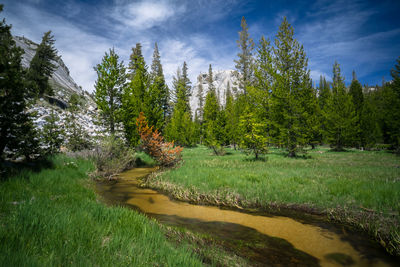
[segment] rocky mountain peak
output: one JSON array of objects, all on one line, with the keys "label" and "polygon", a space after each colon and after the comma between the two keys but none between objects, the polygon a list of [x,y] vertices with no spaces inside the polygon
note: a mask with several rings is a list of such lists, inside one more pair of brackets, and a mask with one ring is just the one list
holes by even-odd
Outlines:
[{"label": "rocky mountain peak", "polygon": [[[76,93],[79,95],[88,95],[88,93],[82,89],[82,87],[78,86],[71,76],[70,77],[70,72],[60,56],[54,63],[56,65],[56,69],[53,74],[50,80],[50,83],[53,88],[57,98],[59,98],[64,101],[68,101],[69,97],[72,93]],[[22,64],[24,68],[28,68],[32,59],[35,55],[38,44],[32,41],[25,37],[15,36],[14,38],[16,45],[22,48],[24,52],[22,60]]]},{"label": "rocky mountain peak", "polygon": [[[34,122],[41,129],[45,123],[45,120],[54,109],[60,121],[60,126],[62,126],[66,132],[67,137],[70,134],[65,127],[66,118],[69,116],[67,110],[69,98],[74,93],[80,96],[81,109],[77,113],[77,124],[91,137],[99,136],[105,130],[96,123],[98,114],[96,105],[91,95],[80,86],[78,86],[71,76],[68,68],[65,64],[60,56],[54,63],[56,68],[52,76],[50,77],[49,82],[54,92],[54,96],[45,96],[36,102],[31,111],[34,111],[37,115]],[[21,47],[24,51],[22,62],[23,68],[29,68],[30,63],[36,52],[38,44],[24,37],[13,36],[17,46]]]},{"label": "rocky mountain peak", "polygon": [[[219,70],[217,71],[213,71],[213,84],[216,89],[216,93],[220,104],[225,107],[227,89],[230,88],[231,92],[235,92],[239,91],[237,77],[235,70]],[[200,85],[202,86],[203,90],[202,96],[204,100],[209,90],[207,81],[208,73],[200,73],[197,80],[196,84],[192,87],[192,93],[190,99],[190,104],[193,116],[195,115],[199,107],[199,96],[200,98],[199,91]]]}]

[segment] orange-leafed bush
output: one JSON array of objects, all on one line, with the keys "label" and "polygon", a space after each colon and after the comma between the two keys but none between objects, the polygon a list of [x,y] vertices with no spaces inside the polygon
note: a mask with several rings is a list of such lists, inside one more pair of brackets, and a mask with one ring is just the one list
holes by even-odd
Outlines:
[{"label": "orange-leafed bush", "polygon": [[136,123],[139,133],[143,150],[163,166],[172,166],[181,160],[181,152],[183,148],[179,146],[175,147],[173,142],[165,142],[163,136],[159,133],[157,129],[153,130],[153,126],[149,127],[146,118],[142,112],[137,119]]}]

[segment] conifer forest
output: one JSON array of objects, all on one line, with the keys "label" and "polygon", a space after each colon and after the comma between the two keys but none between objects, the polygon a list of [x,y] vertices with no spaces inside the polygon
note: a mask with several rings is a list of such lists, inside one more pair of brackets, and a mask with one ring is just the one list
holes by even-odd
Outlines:
[{"label": "conifer forest", "polygon": [[[353,69],[351,77],[345,77],[350,58],[343,63],[337,60],[329,61],[330,73],[314,70],[316,62],[323,62],[325,51],[316,51],[294,27],[301,19],[292,12],[281,13],[274,29],[250,22],[252,17],[238,15],[225,4],[210,1],[209,6],[221,6],[238,18],[234,39],[220,37],[222,47],[235,46],[235,55],[230,61],[232,69],[220,70],[223,58],[205,63],[194,58],[179,56],[184,47],[179,42],[173,43],[178,52],[172,64],[161,38],[154,42],[143,41],[134,33],[138,40],[127,51],[118,46],[109,47],[95,39],[96,46],[83,48],[71,55],[70,47],[79,37],[58,45],[56,28],[67,29],[70,24],[54,23],[42,35],[39,43],[15,34],[26,30],[7,8],[15,8],[15,3],[0,4],[0,266],[302,266],[398,266],[400,258],[400,55],[392,55],[393,66],[385,71],[391,76],[374,85],[364,84],[358,74],[377,66],[360,66],[361,70]],[[181,1],[114,1],[112,5],[130,8],[110,10],[107,25],[126,23],[120,29],[140,28],[139,33],[151,32],[156,37],[190,8],[186,2],[170,14],[161,8]],[[94,77],[93,91],[75,83],[76,68],[84,77]],[[77,12],[92,5],[83,1],[72,1],[69,10]],[[94,31],[101,32],[100,20],[95,15],[84,17],[88,24],[100,24]],[[142,16],[125,20],[114,15],[141,11]],[[82,55],[101,49],[94,65]],[[221,10],[216,9],[210,23],[221,20]],[[232,5],[241,7],[244,15],[249,6],[232,1]],[[200,43],[202,35],[194,35],[201,45],[210,47],[221,44]],[[71,34],[87,30],[73,25]],[[69,70],[65,63],[80,57]],[[322,0],[324,7],[337,6]],[[43,2],[25,4],[30,8]],[[362,39],[367,48],[371,39]],[[396,36],[396,29],[385,33]],[[9,13],[15,23],[7,22]],[[180,66],[171,74],[171,66]],[[328,49],[340,49],[339,44]],[[198,74],[199,64],[204,69]],[[316,54],[323,58],[315,61]]]}]

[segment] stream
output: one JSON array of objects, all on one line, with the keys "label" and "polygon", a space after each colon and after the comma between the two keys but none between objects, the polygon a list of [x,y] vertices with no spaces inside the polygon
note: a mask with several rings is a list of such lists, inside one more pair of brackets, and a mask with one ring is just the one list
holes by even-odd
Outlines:
[{"label": "stream", "polygon": [[223,241],[227,249],[232,250],[240,256],[248,258],[250,262],[260,266],[399,266],[398,262],[364,234],[349,231],[343,227],[314,218],[304,219],[308,217],[297,219],[288,217],[263,214],[247,213],[210,206],[195,205],[184,202],[171,200],[166,196],[154,190],[138,188],[139,180],[157,169],[155,168],[136,168],[120,174],[118,180],[107,182],[98,182],[97,187],[98,193],[110,204],[124,205],[140,211],[166,225],[182,227],[195,232],[204,233]]}]

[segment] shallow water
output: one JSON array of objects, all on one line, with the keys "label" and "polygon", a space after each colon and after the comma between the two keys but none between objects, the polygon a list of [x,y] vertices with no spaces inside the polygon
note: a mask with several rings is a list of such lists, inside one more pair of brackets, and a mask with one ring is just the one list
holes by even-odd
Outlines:
[{"label": "shallow water", "polygon": [[247,257],[250,261],[259,265],[278,266],[398,266],[395,259],[386,254],[384,250],[362,235],[350,232],[339,226],[332,225],[321,221],[313,221],[297,220],[289,217],[252,214],[218,208],[218,207],[195,205],[183,202],[170,200],[167,196],[150,189],[143,189],[138,187],[138,179],[151,173],[156,168],[137,168],[122,173],[117,181],[98,184],[97,188],[99,193],[110,203],[127,205],[141,211],[165,224],[184,227],[194,231],[206,233],[223,241],[226,247],[233,250],[242,256]]}]

